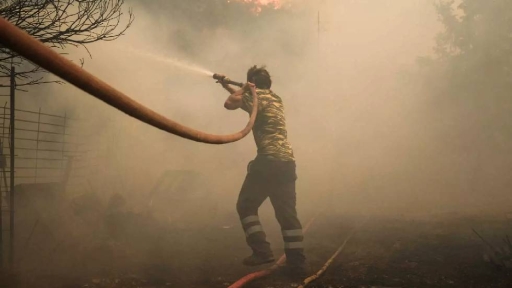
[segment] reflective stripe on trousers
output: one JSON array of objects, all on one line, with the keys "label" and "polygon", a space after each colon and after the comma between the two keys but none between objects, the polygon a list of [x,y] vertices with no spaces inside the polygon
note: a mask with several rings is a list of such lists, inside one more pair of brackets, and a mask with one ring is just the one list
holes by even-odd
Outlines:
[{"label": "reflective stripe on trousers", "polygon": [[263,228],[261,224],[257,215],[252,215],[241,219],[241,221],[242,225],[245,232],[246,237],[248,237],[252,234],[259,232],[264,232]]},{"label": "reflective stripe on trousers", "polygon": [[302,229],[294,229],[292,230],[282,230],[282,234],[284,242],[284,248],[287,249],[302,249],[304,248],[303,241],[303,234]]}]

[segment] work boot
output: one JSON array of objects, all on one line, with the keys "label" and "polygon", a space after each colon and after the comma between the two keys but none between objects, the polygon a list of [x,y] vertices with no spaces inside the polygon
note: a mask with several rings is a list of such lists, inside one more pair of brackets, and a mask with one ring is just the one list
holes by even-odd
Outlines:
[{"label": "work boot", "polygon": [[258,254],[251,254],[253,255],[247,257],[243,260],[243,264],[247,266],[256,266],[273,262],[275,261],[274,256],[271,254],[264,255]]}]

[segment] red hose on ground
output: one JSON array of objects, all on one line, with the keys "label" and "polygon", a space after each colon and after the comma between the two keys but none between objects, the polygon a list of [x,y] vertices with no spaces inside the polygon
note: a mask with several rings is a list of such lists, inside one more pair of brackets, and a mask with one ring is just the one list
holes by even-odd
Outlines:
[{"label": "red hose on ground", "polygon": [[[228,287],[229,288],[238,288],[242,287],[252,281],[270,274],[280,266],[285,260],[286,258],[284,253],[275,264],[271,267],[267,269],[254,272],[243,277]],[[312,218],[311,218],[309,222],[308,222],[303,230],[304,234],[308,230],[318,215]]]}]

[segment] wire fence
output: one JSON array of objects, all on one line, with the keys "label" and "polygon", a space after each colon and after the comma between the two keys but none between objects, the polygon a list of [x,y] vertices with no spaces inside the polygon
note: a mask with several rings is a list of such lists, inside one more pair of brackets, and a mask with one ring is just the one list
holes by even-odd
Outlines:
[{"label": "wire fence", "polygon": [[[15,109],[15,139],[14,155],[10,155],[10,110],[6,103],[0,110],[0,164],[2,181],[0,181],[0,190],[3,196],[11,188],[7,184],[11,171],[14,171],[14,185],[30,183],[68,182],[69,177],[79,177],[79,171],[71,171],[73,162],[77,164],[86,160],[88,152],[76,128],[78,121],[65,115],[58,115],[41,112],[41,109],[34,111],[19,109]],[[9,157],[14,157],[16,162],[13,170],[10,166]],[[75,170],[88,166],[83,164],[75,165]]]},{"label": "wire fence", "polygon": [[[65,191],[74,186],[83,186],[88,177],[94,172],[95,163],[97,159],[92,150],[88,149],[87,138],[81,130],[81,121],[70,117],[65,114],[61,115],[46,113],[39,109],[35,111],[23,109],[14,109],[14,131],[12,135],[12,123],[10,103],[6,102],[0,109],[0,222],[1,226],[0,240],[0,250],[9,249],[1,255],[9,255],[12,264],[13,248],[11,244],[15,242],[13,236],[5,237],[9,234],[13,235],[16,204],[11,198],[18,198],[16,191],[26,186],[37,187],[32,193],[39,193],[44,190],[44,184],[55,184],[59,187],[63,187]],[[3,264],[4,258],[0,259],[0,264]],[[8,247],[3,245],[9,243]],[[11,158],[15,159],[11,163]]]},{"label": "wire fence", "polygon": [[[16,87],[15,67],[11,67],[9,86],[0,86],[0,88],[9,87],[9,94],[0,93],[0,97],[7,96],[9,100],[0,107],[0,273],[5,268],[7,259],[11,268],[15,267],[15,243],[18,247],[17,251],[22,251],[31,238],[33,229],[28,236],[15,233],[15,229],[21,230],[26,227],[22,213],[24,208],[33,214],[34,207],[27,208],[22,204],[38,198],[53,198],[49,193],[77,193],[85,191],[93,191],[89,182],[92,177],[100,175],[98,162],[106,155],[98,155],[98,150],[90,150],[91,139],[95,139],[97,132],[92,126],[85,129],[82,120],[71,117],[65,113],[61,115],[44,111],[40,108],[36,110],[21,109],[17,102]],[[22,221],[21,226],[15,225],[15,218]],[[40,221],[38,217],[36,224]]]}]

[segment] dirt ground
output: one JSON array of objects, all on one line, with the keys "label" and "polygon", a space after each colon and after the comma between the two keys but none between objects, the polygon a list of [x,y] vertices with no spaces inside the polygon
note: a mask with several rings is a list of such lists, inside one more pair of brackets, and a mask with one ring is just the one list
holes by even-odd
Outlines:
[{"label": "dirt ground", "polygon": [[[239,262],[249,253],[235,213],[218,215],[207,224],[183,226],[160,222],[149,216],[125,213],[110,221],[110,236],[100,240],[80,251],[62,246],[53,249],[52,256],[40,256],[21,263],[14,276],[3,276],[2,287],[67,288],[81,287],[96,288],[140,287],[149,288],[172,287],[201,288],[227,287],[243,276],[259,269],[243,267]],[[371,217],[359,228],[327,271],[324,276],[308,286],[313,288],[364,287],[512,287],[512,270],[501,269],[484,260],[484,244],[473,232],[472,227],[492,243],[500,244],[506,234],[512,234],[512,221],[503,215],[470,217],[453,215],[431,217]],[[317,271],[342,243],[351,230],[363,221],[365,217],[350,215],[330,215],[322,214],[315,219],[305,237],[308,262],[313,271]],[[272,214],[266,213],[260,216],[276,255],[282,255],[282,242],[277,224]],[[264,287],[270,288],[295,287],[298,285],[281,277],[269,276],[245,286],[249,288]],[[301,216],[305,224],[314,216],[306,214]]]}]

